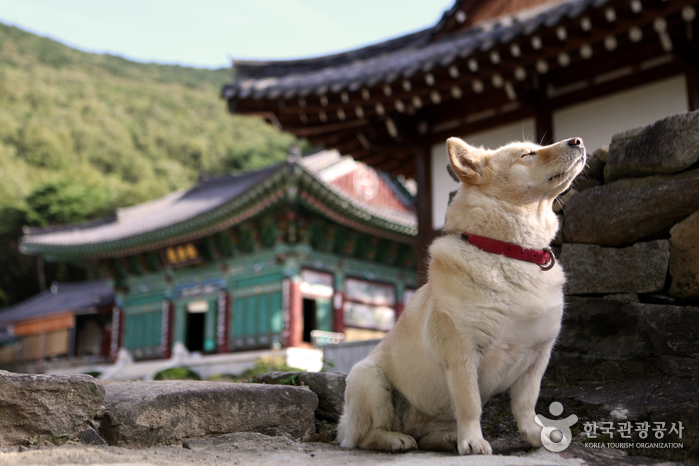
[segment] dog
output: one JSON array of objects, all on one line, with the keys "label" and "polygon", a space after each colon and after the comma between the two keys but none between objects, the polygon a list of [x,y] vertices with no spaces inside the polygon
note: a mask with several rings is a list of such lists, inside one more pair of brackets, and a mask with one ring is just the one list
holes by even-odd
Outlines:
[{"label": "dog", "polygon": [[[338,427],[338,440],[342,447],[397,451],[417,449],[457,451],[461,454],[492,454],[492,448],[483,436],[480,423],[482,407],[491,397],[510,389],[511,407],[521,435],[533,446],[541,446],[541,427],[535,423],[535,407],[544,373],[561,326],[564,274],[548,248],[560,225],[551,207],[556,197],[566,190],[585,165],[586,151],[582,139],[574,138],[543,147],[529,142],[512,143],[495,150],[472,147],[459,138],[450,138],[446,142],[451,165],[460,180],[459,188],[447,210],[444,234],[431,243],[427,283],[415,293],[400,318],[371,354],[354,366],[347,377],[344,408]],[[537,260],[530,261],[503,255],[503,247]]]}]

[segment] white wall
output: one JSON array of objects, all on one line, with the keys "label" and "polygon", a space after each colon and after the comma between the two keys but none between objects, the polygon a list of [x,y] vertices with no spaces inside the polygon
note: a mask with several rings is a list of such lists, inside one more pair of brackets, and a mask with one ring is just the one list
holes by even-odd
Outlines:
[{"label": "white wall", "polygon": [[[446,168],[450,163],[447,153],[446,142],[433,146],[431,153],[432,197],[433,221],[433,229],[439,229],[443,227],[450,192],[456,190],[458,185],[449,175]],[[462,138],[471,145],[494,149],[513,141],[529,140],[533,141],[536,139],[533,119],[527,118],[515,123],[502,126],[494,129],[471,134]]]},{"label": "white wall", "polygon": [[[607,96],[553,111],[554,141],[574,137],[582,137],[589,152],[610,144],[612,134],[629,129],[650,124],[667,116],[688,111],[688,102],[684,74]],[[433,225],[434,230],[442,229],[444,223],[449,193],[455,190],[458,184],[447,174],[446,167],[449,163],[445,142],[432,146],[431,159]],[[525,119],[519,122],[461,137],[470,144],[493,149],[516,140],[525,140],[536,141],[534,119]]]},{"label": "white wall", "polygon": [[688,111],[688,101],[684,74],[660,81],[558,110],[553,112],[553,121],[555,141],[575,137],[581,137],[590,152],[609,144],[613,135],[622,131],[650,124],[667,116]]}]

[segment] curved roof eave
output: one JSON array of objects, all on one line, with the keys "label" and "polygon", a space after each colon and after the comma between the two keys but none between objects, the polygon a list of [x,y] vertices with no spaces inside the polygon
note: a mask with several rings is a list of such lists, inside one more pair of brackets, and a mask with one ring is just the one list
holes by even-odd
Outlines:
[{"label": "curved roof eave", "polygon": [[229,99],[234,97],[259,99],[271,99],[282,95],[287,99],[296,96],[303,96],[329,89],[335,92],[350,90],[364,86],[371,87],[378,82],[389,82],[399,77],[409,77],[419,70],[428,71],[437,65],[447,67],[457,58],[467,58],[477,51],[487,51],[496,44],[510,41],[521,35],[531,35],[543,25],[555,24],[563,17],[576,18],[590,7],[599,8],[609,0],[567,0],[551,2],[497,18],[482,21],[467,30],[448,34],[436,41],[429,42],[431,28],[403,37],[334,55],[310,59],[266,62],[234,61],[238,68],[235,82],[223,86],[222,96]]},{"label": "curved roof eave", "polygon": [[[253,186],[231,199],[211,209],[176,223],[129,236],[115,237],[109,240],[88,242],[84,241],[84,236],[97,233],[89,231],[91,224],[77,224],[72,230],[70,225],[57,230],[49,230],[43,233],[35,229],[23,238],[20,247],[24,254],[51,256],[55,259],[66,258],[92,259],[123,256],[157,249],[182,242],[201,238],[244,221],[284,199],[289,187],[290,163],[285,163],[256,173],[264,172],[264,176]],[[372,206],[353,199],[338,188],[320,179],[302,165],[297,165],[302,170],[301,181],[315,200],[312,204],[317,211],[319,204],[328,204],[320,211],[335,220],[380,236],[406,242],[417,235],[417,222],[414,214],[394,212]],[[169,196],[178,199],[189,193],[207,189],[205,185],[198,185],[179,196],[169,195],[159,199],[126,209],[120,217],[136,221],[149,215],[148,207],[165,208],[162,204]],[[109,222],[95,222],[96,228],[109,227]]]}]

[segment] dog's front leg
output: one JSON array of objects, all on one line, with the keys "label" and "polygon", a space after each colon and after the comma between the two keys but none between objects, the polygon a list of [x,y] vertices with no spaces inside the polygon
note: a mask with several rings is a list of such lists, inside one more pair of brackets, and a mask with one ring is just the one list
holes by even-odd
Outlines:
[{"label": "dog's front leg", "polygon": [[446,371],[448,386],[455,410],[457,422],[457,447],[460,454],[492,454],[492,449],[490,445],[483,437],[480,423],[481,409],[481,401],[478,383],[477,367],[475,361],[467,359],[460,361],[453,361],[446,365]]},{"label": "dog's front leg", "polygon": [[535,423],[535,407],[539,394],[541,381],[548,364],[553,343],[542,348],[538,354],[536,360],[520,375],[511,388],[511,401],[512,411],[518,426],[520,432],[526,441],[533,446],[538,447],[542,446],[541,437],[541,433],[542,427]]}]

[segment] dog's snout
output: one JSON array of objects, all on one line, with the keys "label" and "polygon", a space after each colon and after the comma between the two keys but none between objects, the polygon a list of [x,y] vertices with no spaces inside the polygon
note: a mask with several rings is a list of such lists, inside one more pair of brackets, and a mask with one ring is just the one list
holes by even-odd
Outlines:
[{"label": "dog's snout", "polygon": [[573,146],[579,146],[584,147],[584,144],[582,139],[577,137],[575,137],[568,140],[568,145]]}]

